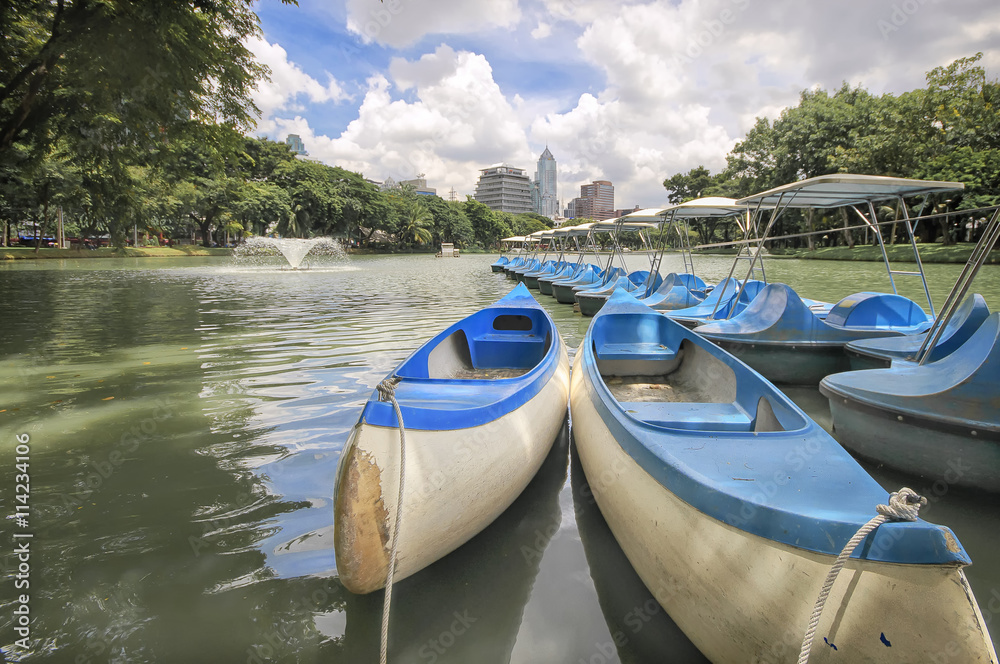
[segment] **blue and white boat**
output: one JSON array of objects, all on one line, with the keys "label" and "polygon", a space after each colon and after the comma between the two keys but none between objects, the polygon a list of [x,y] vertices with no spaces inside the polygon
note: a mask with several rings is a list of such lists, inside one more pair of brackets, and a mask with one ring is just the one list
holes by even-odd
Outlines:
[{"label": "blue and white boat", "polygon": [[[586,242],[592,223],[587,223],[575,227],[561,228],[565,242],[573,241],[577,257],[575,263],[568,263],[551,275],[544,275],[537,278],[538,289],[541,294],[553,296],[553,282],[574,279],[583,274],[589,265],[586,260],[590,248]],[[580,238],[584,238],[584,246],[580,246]]]},{"label": "blue and white boat", "polygon": [[871,292],[857,293],[838,302],[822,320],[787,284],[773,283],[767,285],[740,314],[727,320],[710,321],[696,328],[698,333],[739,358],[771,381],[797,385],[815,385],[828,374],[849,370],[849,360],[844,350],[846,343],[855,340],[925,332],[931,324],[925,312],[910,299],[897,295]]},{"label": "blue and white boat", "polygon": [[[865,338],[913,334],[925,331],[932,324],[934,310],[904,197],[922,196],[926,202],[931,195],[959,191],[965,186],[961,183],[918,180],[864,175],[839,174],[815,177],[776,188],[736,201],[757,210],[748,228],[758,229],[762,215],[769,214],[768,221],[760,235],[752,240],[754,249],[745,283],[760,260],[764,244],[778,220],[791,209],[852,210],[873,235],[881,249],[893,294],[884,295],[867,291],[846,296],[821,319],[827,307],[804,303],[790,288],[770,289],[766,298],[746,307],[741,313],[737,308],[728,313],[724,322],[714,322],[698,328],[698,333],[718,343],[773,381],[800,384],[815,384],[829,372],[845,370],[849,367],[843,348],[849,341]],[[914,259],[914,267],[904,270],[893,269],[883,246],[874,203],[893,199],[904,214],[899,221],[907,231]],[[905,276],[920,277],[930,314],[897,292],[896,279]]]},{"label": "blue and white boat", "polygon": [[[617,219],[595,223],[593,229],[598,232],[603,231],[608,232],[612,248],[605,267],[601,283],[590,288],[577,287],[574,298],[581,315],[592,316],[597,312],[615,289],[623,288],[631,292],[638,289],[657,288],[662,282],[662,278],[654,269],[630,271],[625,259],[625,253],[621,243],[621,233],[635,232],[640,239],[642,252],[649,256],[651,269],[656,255],[652,250],[650,239],[650,233],[658,227],[655,223],[632,221],[623,216]],[[615,267],[616,258],[620,267]]]},{"label": "blue and white boat", "polygon": [[530,254],[523,263],[517,266],[510,267],[506,272],[508,277],[519,282],[523,280],[523,275],[528,272],[539,268],[545,255],[549,250],[551,238],[551,230],[545,229],[546,230],[537,231],[526,236],[527,243],[530,249]]},{"label": "blue and white boat", "polygon": [[835,434],[845,446],[860,455],[917,476],[996,493],[1000,491],[1000,390],[1000,311],[992,314],[963,345],[942,359],[921,365],[908,362],[894,363],[890,368],[843,372],[825,377],[820,384],[820,392],[829,399]]},{"label": "blue and white boat", "polygon": [[522,236],[514,236],[512,237],[504,238],[500,240],[500,255],[496,261],[491,264],[491,271],[495,273],[503,273],[505,265],[509,263],[512,257],[509,255],[514,246],[523,243],[524,239]]},{"label": "blue and white boat", "polygon": [[665,315],[689,328],[694,328],[718,320],[723,320],[733,311],[742,312],[766,286],[765,282],[758,280],[751,280],[743,284],[730,277],[721,281],[701,302],[685,308],[678,308],[662,310]]},{"label": "blue and white boat", "polygon": [[[393,372],[395,398],[402,413],[406,442],[402,529],[399,535],[395,579],[403,579],[457,548],[488,525],[517,498],[542,464],[566,416],[569,366],[565,347],[552,319],[521,284],[507,296],[439,333],[404,360]],[[336,561],[341,582],[353,593],[368,593],[384,587],[391,548],[396,537],[391,525],[396,513],[400,462],[400,432],[392,403],[380,400],[377,392],[371,395],[341,455],[334,498]]]},{"label": "blue and white boat", "polygon": [[664,277],[662,284],[650,295],[639,299],[643,304],[659,311],[667,311],[695,306],[704,301],[707,284],[697,276],[687,273],[671,273]]},{"label": "blue and white boat", "polygon": [[[571,389],[571,411],[576,448],[593,494],[615,537],[649,590],[701,652],[714,662],[794,661],[827,574],[844,546],[890,497],[835,440],[769,382],[712,343],[618,290],[593,320],[575,357]],[[956,662],[997,662],[987,627],[963,571],[970,558],[949,529],[919,520],[882,523],[859,544],[827,596],[812,649],[812,662],[904,662],[925,660],[928,653],[947,648]]]},{"label": "blue and white boat", "polygon": [[[538,278],[543,277],[548,277],[571,265],[564,260],[565,250],[565,244],[569,229],[555,229],[541,236],[546,246],[537,268],[527,271],[522,275],[521,280],[529,289],[539,290]],[[551,254],[555,254],[555,258],[547,258]]]},{"label": "blue and white boat", "polygon": [[914,475],[995,493],[1000,492],[1000,370],[1000,313],[990,313],[965,342],[942,355],[937,352],[941,344],[952,344],[955,334],[946,339],[950,321],[958,320],[960,311],[981,311],[984,307],[960,306],[974,278],[1000,236],[1000,208],[998,208],[934,324],[911,359],[893,361],[889,368],[846,372],[827,376],[820,384],[820,392],[829,399],[835,433],[842,444],[861,455]]},{"label": "blue and white boat", "polygon": [[[573,275],[552,281],[552,294],[560,304],[576,304],[575,296],[577,291],[596,287],[604,283],[610,278],[617,277],[621,270],[614,267],[614,275],[610,274],[599,265],[600,259],[598,243],[596,237],[600,232],[608,232],[609,226],[600,222],[593,222],[577,227],[587,232],[584,242],[584,247],[579,260],[587,266],[582,269],[574,271]],[[586,263],[588,255],[593,255],[594,263],[590,264]]]}]

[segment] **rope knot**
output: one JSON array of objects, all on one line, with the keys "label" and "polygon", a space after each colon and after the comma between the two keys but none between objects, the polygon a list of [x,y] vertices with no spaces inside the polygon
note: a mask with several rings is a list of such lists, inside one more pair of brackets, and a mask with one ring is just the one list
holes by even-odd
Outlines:
[{"label": "rope knot", "polygon": [[382,380],[376,387],[380,401],[387,402],[392,402],[394,398],[394,391],[396,386],[400,381],[400,377],[393,375]]},{"label": "rope knot", "polygon": [[890,521],[917,521],[920,508],[928,503],[927,499],[909,488],[905,487],[890,495],[889,505],[880,504],[876,506],[876,511]]}]

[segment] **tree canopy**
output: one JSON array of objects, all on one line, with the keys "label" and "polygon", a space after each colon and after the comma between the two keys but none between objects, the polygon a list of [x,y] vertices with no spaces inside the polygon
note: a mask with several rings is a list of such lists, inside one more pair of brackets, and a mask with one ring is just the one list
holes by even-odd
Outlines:
[{"label": "tree canopy", "polygon": [[[926,87],[901,94],[876,96],[861,88],[844,84],[832,94],[822,89],[803,90],[796,106],[785,109],[777,119],[758,118],[748,134],[726,155],[727,167],[715,175],[702,166],[664,179],[672,203],[710,195],[741,197],[805,178],[841,172],[964,182],[965,190],[942,201],[930,201],[939,212],[971,210],[1000,203],[1000,82],[987,76],[979,53],[927,72]],[[776,233],[784,234],[836,228],[843,220],[830,215],[817,218],[809,211],[784,216]],[[937,224],[926,224],[922,227],[923,241],[952,242],[957,218]],[[716,227],[699,223],[698,230],[704,243],[718,240]],[[840,237],[850,246],[855,241],[852,234],[846,230]]]}]

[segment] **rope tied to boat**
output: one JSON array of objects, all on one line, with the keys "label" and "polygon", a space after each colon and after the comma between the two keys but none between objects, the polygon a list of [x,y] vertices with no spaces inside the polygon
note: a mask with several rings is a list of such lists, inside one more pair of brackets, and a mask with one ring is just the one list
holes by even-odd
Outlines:
[{"label": "rope tied to boat", "polygon": [[376,387],[380,401],[392,403],[398,425],[400,437],[399,470],[398,490],[395,520],[392,533],[392,544],[386,578],[381,627],[380,648],[380,664],[387,664],[388,633],[392,588],[397,555],[399,536],[402,520],[402,508],[404,488],[405,448],[405,430],[401,410],[395,397],[395,389],[400,380],[399,376],[393,375],[382,380]]},{"label": "rope tied to boat", "polygon": [[826,601],[837,577],[854,550],[867,536],[879,526],[888,521],[917,521],[920,507],[927,504],[927,499],[905,486],[897,492],[891,493],[888,505],[880,504],[876,506],[877,515],[861,527],[847,543],[831,568],[817,599],[801,646],[798,664],[806,664],[809,659],[814,638]]}]

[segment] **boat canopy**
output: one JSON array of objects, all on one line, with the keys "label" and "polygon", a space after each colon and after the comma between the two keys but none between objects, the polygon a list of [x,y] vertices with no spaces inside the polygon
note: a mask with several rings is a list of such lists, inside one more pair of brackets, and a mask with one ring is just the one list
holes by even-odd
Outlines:
[{"label": "boat canopy", "polygon": [[918,195],[962,191],[965,185],[960,182],[933,181],[870,175],[846,174],[834,174],[819,176],[784,185],[737,200],[737,205],[777,205],[783,207],[806,208],[833,208],[879,200]]},{"label": "boat canopy", "polygon": [[502,243],[519,243],[524,242],[526,238],[523,236],[513,236],[504,238],[499,241]]}]

